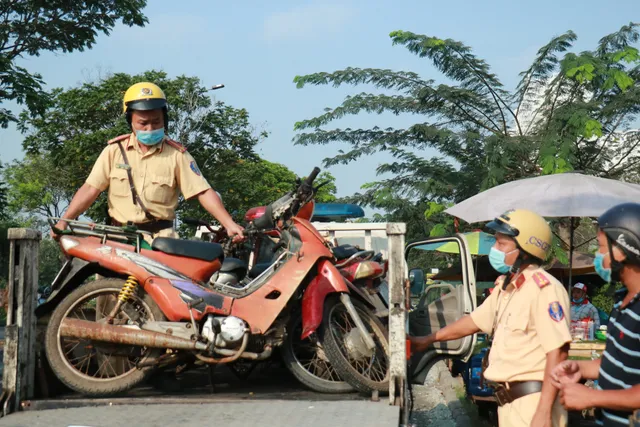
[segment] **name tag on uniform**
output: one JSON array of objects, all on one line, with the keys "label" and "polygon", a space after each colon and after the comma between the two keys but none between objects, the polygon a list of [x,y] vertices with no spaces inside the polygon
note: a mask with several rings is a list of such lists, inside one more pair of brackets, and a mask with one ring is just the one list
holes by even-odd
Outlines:
[{"label": "name tag on uniform", "polygon": [[118,163],[117,165],[116,163],[116,168],[121,169],[130,170],[131,168],[131,166],[126,164],[122,164]]}]

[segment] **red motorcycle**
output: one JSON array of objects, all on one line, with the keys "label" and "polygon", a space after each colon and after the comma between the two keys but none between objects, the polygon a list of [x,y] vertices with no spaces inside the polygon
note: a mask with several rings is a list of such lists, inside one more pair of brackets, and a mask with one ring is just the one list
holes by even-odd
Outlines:
[{"label": "red motorcycle", "polygon": [[[353,387],[341,378],[329,361],[316,335],[305,337],[302,333],[302,318],[298,316],[290,322],[284,342],[280,349],[284,364],[298,380],[312,390],[327,393],[339,393],[352,391]],[[384,280],[388,264],[382,260],[382,255],[373,251],[367,251],[348,244],[337,246],[328,245],[333,254],[335,266],[345,279],[351,293],[358,296],[359,300],[368,302],[377,317],[384,322],[388,314],[388,289]],[[252,236],[244,245],[232,247],[228,245],[228,254],[220,270],[211,277],[211,284],[226,284],[230,286],[241,286],[256,277],[268,268],[278,257],[284,246],[280,230],[271,230],[262,234]],[[183,222],[190,225],[207,227],[209,233],[205,239],[224,244],[229,241],[225,230],[209,222],[191,218],[183,218]],[[252,361],[240,361],[229,365],[232,371],[241,378],[248,376],[258,362]],[[245,215],[244,220],[250,224],[263,216],[266,210],[265,206],[250,209]],[[310,221],[314,207],[314,202],[310,201],[299,210],[295,217]]]},{"label": "red motorcycle", "polygon": [[[312,184],[319,171],[317,167],[297,189],[268,206],[264,215],[246,229],[247,236],[253,236],[277,229],[282,237],[284,250],[270,267],[242,286],[223,284],[208,285],[210,276],[220,269],[224,261],[224,250],[220,244],[156,237],[150,249],[144,247],[141,230],[72,222],[69,231],[53,230],[61,235],[60,246],[68,259],[53,284],[51,297],[36,310],[39,316],[52,311],[45,335],[45,349],[51,368],[61,381],[74,390],[87,395],[110,395],[128,390],[146,379],[155,367],[191,358],[202,364],[225,364],[241,359],[262,360],[270,357],[274,348],[284,344],[287,327],[292,318],[301,317],[302,339],[315,335],[328,360],[343,379],[360,391],[387,390],[389,376],[387,332],[379,319],[372,313],[370,305],[356,294],[351,295],[347,283],[332,262],[333,255],[326,242],[307,220],[296,217],[299,210],[313,198],[315,191]],[[105,277],[94,281],[84,281],[95,273]]]}]

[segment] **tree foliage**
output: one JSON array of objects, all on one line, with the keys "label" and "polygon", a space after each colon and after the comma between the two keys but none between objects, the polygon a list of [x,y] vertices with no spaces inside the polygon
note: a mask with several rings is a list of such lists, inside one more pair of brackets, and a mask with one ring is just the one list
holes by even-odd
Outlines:
[{"label": "tree foliage", "polygon": [[[95,44],[97,36],[101,33],[108,35],[118,22],[131,26],[144,26],[148,21],[141,11],[146,5],[146,0],[91,0],[77,1],[55,0],[4,0],[0,5],[0,93],[0,101],[15,101],[20,104],[24,104],[34,112],[41,112],[46,104],[47,94],[43,89],[44,82],[41,75],[31,73],[26,69],[16,64],[17,59],[28,56],[37,56],[46,51],[67,53],[89,49]],[[12,121],[17,121],[16,116],[6,108],[0,108],[0,126],[5,127]]]},{"label": "tree foliage", "polygon": [[[424,79],[414,72],[352,67],[330,73],[323,72],[295,77],[294,81],[298,88],[310,85],[366,85],[381,93],[363,92],[348,96],[339,107],[325,109],[321,116],[296,122],[294,143],[299,145],[320,144],[346,147],[324,161],[326,165],[350,163],[372,153],[387,152],[391,160],[378,166],[377,173],[389,174],[391,178],[368,184],[353,199],[369,206],[386,210],[397,220],[405,220],[408,212],[414,210],[413,221],[419,221],[432,204],[456,203],[495,185],[525,177],[576,170],[603,177],[637,179],[640,162],[640,132],[630,128],[638,116],[640,83],[640,57],[634,45],[639,37],[637,24],[632,23],[602,38],[594,50],[577,53],[569,52],[577,36],[570,31],[554,38],[539,50],[531,67],[521,73],[521,80],[513,92],[506,89],[487,63],[461,42],[396,30],[390,34],[393,44],[405,46],[411,53],[428,60],[451,84]],[[368,129],[326,129],[327,125],[344,117],[361,113],[378,114],[409,114],[416,117],[416,123],[404,129],[378,126]],[[440,154],[432,157],[425,156],[425,149],[434,149]]]}]

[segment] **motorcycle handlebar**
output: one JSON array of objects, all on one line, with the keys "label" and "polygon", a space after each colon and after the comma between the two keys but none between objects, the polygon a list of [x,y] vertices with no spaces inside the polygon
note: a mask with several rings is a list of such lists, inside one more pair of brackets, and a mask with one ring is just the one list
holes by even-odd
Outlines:
[{"label": "motorcycle handlebar", "polygon": [[188,218],[183,218],[182,220],[185,224],[197,226],[206,226],[210,225],[208,222],[200,219],[193,218],[187,217]]},{"label": "motorcycle handlebar", "polygon": [[320,172],[320,168],[316,167],[315,167],[311,173],[306,179],[304,183],[310,186],[311,186],[316,178]]}]

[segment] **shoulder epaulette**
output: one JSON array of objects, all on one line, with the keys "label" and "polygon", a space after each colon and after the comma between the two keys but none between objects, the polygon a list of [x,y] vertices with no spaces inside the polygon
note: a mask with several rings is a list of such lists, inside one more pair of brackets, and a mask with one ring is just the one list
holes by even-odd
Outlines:
[{"label": "shoulder epaulette", "polygon": [[122,141],[128,139],[130,136],[130,134],[123,134],[108,141],[108,144],[110,144]]},{"label": "shoulder epaulette", "polygon": [[535,272],[532,276],[533,279],[538,286],[539,288],[543,288],[551,283],[549,279],[544,273],[540,272]]},{"label": "shoulder epaulette", "polygon": [[178,150],[179,152],[183,153],[188,150],[187,149],[185,146],[171,139],[167,138],[165,139],[165,143]]}]

